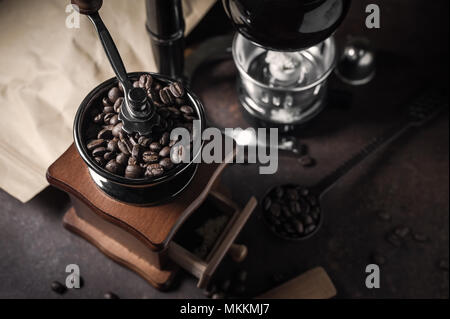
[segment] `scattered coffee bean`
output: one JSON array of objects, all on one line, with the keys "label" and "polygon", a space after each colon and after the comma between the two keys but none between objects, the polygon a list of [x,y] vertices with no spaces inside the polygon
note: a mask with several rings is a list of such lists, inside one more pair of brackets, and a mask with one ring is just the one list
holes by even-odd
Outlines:
[{"label": "scattered coffee bean", "polygon": [[413,235],[413,239],[417,242],[420,243],[424,243],[429,241],[429,237],[427,235],[420,233],[416,233],[416,231]]},{"label": "scattered coffee bean", "polygon": [[119,141],[118,142],[118,147],[120,151],[126,155],[130,156],[130,153],[126,144],[121,140]]},{"label": "scattered coffee bean", "polygon": [[[105,106],[103,110],[104,111],[102,112],[106,114],[115,112],[113,107],[111,106]],[[107,122],[105,119],[105,123]]]},{"label": "scattered coffee bean", "polygon": [[113,115],[109,121],[109,124],[114,126],[115,125],[119,122],[118,115],[116,114],[114,115]]},{"label": "scattered coffee bean", "polygon": [[109,127],[105,127],[107,128],[104,128],[98,133],[97,138],[100,139],[111,139],[112,137],[112,131]]},{"label": "scattered coffee bean", "polygon": [[100,157],[104,155],[106,151],[107,151],[105,147],[99,147],[97,148],[92,151],[92,155],[95,157]]},{"label": "scattered coffee bean", "polygon": [[93,121],[95,122],[93,123],[98,123],[103,122],[104,115],[106,114],[103,113],[101,113],[95,116]]},{"label": "scattered coffee bean", "polygon": [[106,292],[108,293],[105,293],[103,297],[105,298],[103,299],[121,299],[118,297],[119,296],[111,292]]},{"label": "scattered coffee bean", "polygon": [[407,237],[410,232],[410,228],[409,228],[405,226],[397,226],[399,227],[395,228],[394,232],[398,237],[403,238]]},{"label": "scattered coffee bean", "polygon": [[65,293],[67,289],[64,285],[57,281],[53,281],[51,285],[51,289],[55,292],[59,294],[61,294]]},{"label": "scattered coffee bean", "polygon": [[141,148],[139,144],[135,144],[134,146],[133,144],[131,155],[136,158],[138,158],[140,154],[141,150]]},{"label": "scattered coffee bean", "polygon": [[100,166],[104,166],[106,162],[104,158],[105,157],[94,157],[94,161]]},{"label": "scattered coffee bean", "polygon": [[151,151],[147,151],[143,153],[142,157],[144,162],[147,163],[154,163],[158,162],[159,158],[159,156],[155,153]]},{"label": "scattered coffee bean", "polygon": [[170,140],[170,134],[167,132],[166,132],[161,136],[160,143],[163,146],[167,146],[169,144]]},{"label": "scattered coffee bean", "polygon": [[108,152],[104,154],[103,158],[107,161],[111,160],[111,159],[115,158],[115,153],[111,152]]},{"label": "scattered coffee bean", "polygon": [[390,221],[391,219],[391,215],[387,212],[383,211],[379,211],[377,214],[377,216],[378,216],[380,220],[386,221]]},{"label": "scattered coffee bean", "polygon": [[401,247],[403,243],[400,237],[398,237],[395,233],[391,233],[387,235],[386,239],[389,243],[395,247]]},{"label": "scattered coffee bean", "polygon": [[448,259],[442,259],[440,260],[439,260],[438,264],[438,268],[443,271],[448,272],[449,270],[449,264]]},{"label": "scattered coffee bean", "polygon": [[315,160],[309,156],[307,155],[300,157],[299,162],[300,160],[300,164],[304,167],[311,167],[315,165]]},{"label": "scattered coffee bean", "polygon": [[102,100],[102,104],[104,107],[109,106],[111,106],[111,103],[107,97],[104,97]]}]

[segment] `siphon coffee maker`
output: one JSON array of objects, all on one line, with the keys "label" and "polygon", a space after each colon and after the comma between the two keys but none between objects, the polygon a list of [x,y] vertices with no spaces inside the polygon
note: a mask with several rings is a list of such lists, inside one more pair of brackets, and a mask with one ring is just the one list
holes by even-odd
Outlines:
[{"label": "siphon coffee maker", "polygon": [[[232,46],[232,55],[239,74],[237,86],[239,101],[243,108],[253,117],[270,126],[281,127],[285,130],[296,125],[300,125],[312,119],[323,109],[327,90],[327,79],[334,69],[337,57],[337,49],[332,35],[342,22],[350,7],[351,0],[222,0],[223,6],[234,27],[238,31],[234,38]],[[148,14],[147,25],[154,53],[161,73],[181,77],[183,73],[183,54],[182,56],[184,23],[181,15],[182,9],[180,0],[147,0],[147,13],[160,11],[161,15]]]}]

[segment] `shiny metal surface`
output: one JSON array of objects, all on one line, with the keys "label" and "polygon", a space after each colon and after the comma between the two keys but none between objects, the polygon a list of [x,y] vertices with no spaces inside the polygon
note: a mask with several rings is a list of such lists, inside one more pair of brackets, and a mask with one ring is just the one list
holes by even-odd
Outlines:
[{"label": "shiny metal surface", "polygon": [[341,58],[339,60],[336,70],[336,75],[344,82],[351,85],[363,85],[369,83],[374,77],[376,72],[375,57],[375,53],[371,48],[368,40],[361,38],[349,40],[343,51]]}]

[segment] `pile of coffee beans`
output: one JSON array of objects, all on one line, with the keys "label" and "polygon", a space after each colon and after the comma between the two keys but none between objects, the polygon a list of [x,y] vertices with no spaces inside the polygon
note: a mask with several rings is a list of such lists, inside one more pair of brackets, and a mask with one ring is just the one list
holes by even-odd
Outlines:
[{"label": "pile of coffee beans", "polygon": [[[181,84],[176,82],[168,85],[158,81],[149,74],[145,74],[132,83],[134,87],[140,87],[145,89],[150,100],[156,108],[156,112],[160,115],[161,119],[160,125],[155,128],[151,136],[142,136],[138,133],[128,135],[122,128],[122,123],[118,117],[124,100],[123,91],[121,84],[110,89],[106,96],[102,100],[102,105],[93,108],[91,114],[91,120],[88,124],[86,146],[91,156],[98,165],[113,174],[132,179],[159,177],[176,167],[170,158],[171,150],[177,141],[170,139],[170,134],[173,129],[179,127],[185,127],[192,135],[193,122],[197,117],[196,113],[185,97],[185,90]],[[175,154],[181,155],[188,150],[180,146],[174,146],[178,148]]]},{"label": "pile of coffee beans", "polygon": [[241,298],[245,297],[246,289],[246,283],[248,275],[247,271],[243,269],[238,269],[229,278],[225,278],[221,280],[215,280],[214,282],[210,282],[207,288],[205,289],[204,294],[208,297],[212,299],[228,299]]},{"label": "pile of coffee beans", "polygon": [[310,236],[317,231],[321,220],[321,211],[318,198],[306,188],[290,184],[273,188],[262,201],[263,205],[263,215],[267,224],[275,234],[285,239],[294,240],[299,240]]}]

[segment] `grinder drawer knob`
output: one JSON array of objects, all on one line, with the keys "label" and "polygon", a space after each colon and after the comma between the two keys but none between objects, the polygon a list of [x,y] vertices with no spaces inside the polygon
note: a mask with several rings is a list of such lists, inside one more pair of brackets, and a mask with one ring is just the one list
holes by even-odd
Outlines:
[{"label": "grinder drawer knob", "polygon": [[246,259],[248,253],[248,249],[247,246],[243,245],[236,244],[232,244],[228,251],[228,255],[231,257],[234,262],[239,263]]}]

